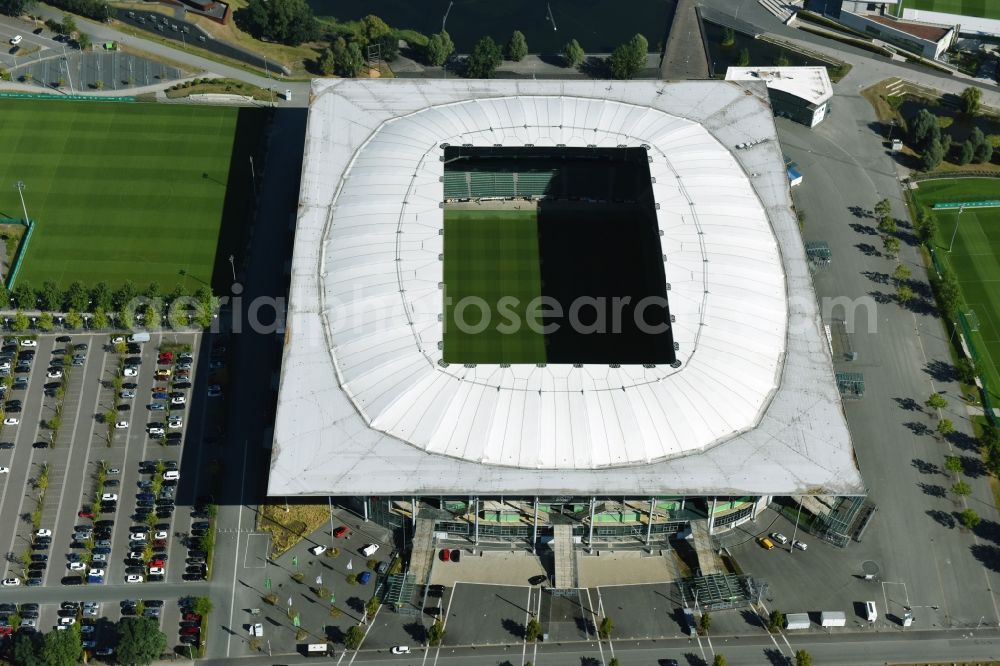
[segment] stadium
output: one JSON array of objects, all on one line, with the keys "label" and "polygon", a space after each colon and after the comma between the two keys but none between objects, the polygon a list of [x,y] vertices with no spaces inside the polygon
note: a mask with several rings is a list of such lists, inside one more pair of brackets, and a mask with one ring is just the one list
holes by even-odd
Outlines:
[{"label": "stadium", "polygon": [[270,496],[335,496],[365,516],[426,540],[443,533],[475,538],[572,541],[663,538],[699,525],[711,532],[751,519],[774,495],[864,495],[796,220],[765,86],[757,82],[395,80],[315,80],[307,132],[275,428],[269,482]]}]

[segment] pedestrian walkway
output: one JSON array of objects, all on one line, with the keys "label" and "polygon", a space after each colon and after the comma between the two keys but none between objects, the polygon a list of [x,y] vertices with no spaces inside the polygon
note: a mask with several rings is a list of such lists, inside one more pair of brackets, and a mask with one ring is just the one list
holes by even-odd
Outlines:
[{"label": "pedestrian walkway", "polygon": [[568,524],[559,524],[553,526],[554,537],[553,542],[553,548],[555,556],[554,573],[554,587],[563,589],[568,588],[574,588],[578,586],[577,565],[572,532],[572,526]]},{"label": "pedestrian walkway", "polygon": [[693,0],[679,0],[674,16],[660,69],[660,79],[672,80],[708,79],[710,74],[708,59],[703,39],[697,7]]}]

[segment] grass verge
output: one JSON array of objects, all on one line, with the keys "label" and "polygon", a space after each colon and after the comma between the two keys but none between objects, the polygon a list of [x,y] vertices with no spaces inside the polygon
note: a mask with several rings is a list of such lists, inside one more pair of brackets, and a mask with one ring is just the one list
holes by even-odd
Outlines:
[{"label": "grass verge", "polygon": [[330,512],[328,504],[290,504],[286,513],[286,505],[262,504],[258,516],[258,529],[267,532],[271,535],[271,557],[277,557],[286,552],[330,519]]}]

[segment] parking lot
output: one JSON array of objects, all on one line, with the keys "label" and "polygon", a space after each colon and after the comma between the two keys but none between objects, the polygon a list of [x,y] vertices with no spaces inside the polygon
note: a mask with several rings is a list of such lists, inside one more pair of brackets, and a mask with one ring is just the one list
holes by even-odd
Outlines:
[{"label": "parking lot", "polygon": [[109,648],[114,624],[122,615],[139,614],[160,618],[170,646],[186,631],[185,642],[197,644],[200,639],[176,602],[179,598],[206,593],[207,556],[214,538],[213,474],[224,398],[225,350],[222,342],[211,348],[200,333],[153,333],[148,341],[108,335],[44,335],[20,339],[6,338],[0,356],[0,373],[11,373],[0,440],[0,465],[9,471],[0,476],[0,514],[9,518],[0,524],[0,547],[4,547],[4,601],[40,600],[39,608],[0,609],[0,630],[12,619],[31,619],[41,632],[72,618],[95,628],[84,630],[88,648]]}]

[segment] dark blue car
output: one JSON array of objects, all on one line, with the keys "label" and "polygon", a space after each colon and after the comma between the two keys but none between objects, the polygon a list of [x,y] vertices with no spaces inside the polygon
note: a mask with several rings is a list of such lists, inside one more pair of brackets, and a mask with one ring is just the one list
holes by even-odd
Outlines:
[{"label": "dark blue car", "polygon": [[371,571],[365,571],[359,574],[357,579],[358,583],[364,585],[368,583],[371,577]]}]

